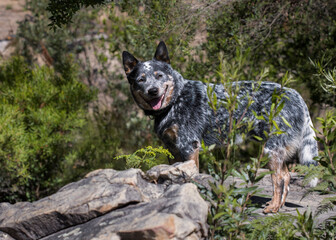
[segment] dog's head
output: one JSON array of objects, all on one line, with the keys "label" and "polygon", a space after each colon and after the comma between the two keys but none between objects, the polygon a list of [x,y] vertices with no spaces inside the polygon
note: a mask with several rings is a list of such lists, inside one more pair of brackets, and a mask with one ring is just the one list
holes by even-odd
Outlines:
[{"label": "dog's head", "polygon": [[125,51],[123,53],[123,63],[125,72],[130,85],[131,92],[136,102],[143,110],[153,112],[161,110],[169,106],[173,99],[175,83],[173,75],[174,71],[171,67],[167,48],[164,42],[160,42],[156,50],[153,60],[143,62],[139,61],[131,54]]}]

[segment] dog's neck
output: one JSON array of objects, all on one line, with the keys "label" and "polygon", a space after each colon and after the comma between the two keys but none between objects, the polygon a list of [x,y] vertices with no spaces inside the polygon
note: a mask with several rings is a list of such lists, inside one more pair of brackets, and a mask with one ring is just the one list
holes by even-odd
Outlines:
[{"label": "dog's neck", "polygon": [[145,115],[148,116],[152,117],[153,119],[162,118],[162,116],[165,116],[170,110],[172,106],[173,105],[170,105],[162,109],[158,110],[144,110]]}]

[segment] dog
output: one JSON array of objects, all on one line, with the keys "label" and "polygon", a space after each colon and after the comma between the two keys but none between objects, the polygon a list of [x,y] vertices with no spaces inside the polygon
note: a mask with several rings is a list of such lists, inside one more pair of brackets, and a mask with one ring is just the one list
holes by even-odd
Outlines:
[{"label": "dog", "polygon": [[[219,101],[225,101],[228,95],[224,85],[206,84],[200,81],[187,80],[171,67],[167,47],[162,40],[158,45],[153,59],[145,62],[138,61],[134,56],[125,50],[122,55],[124,68],[133,98],[139,107],[144,110],[145,114],[154,117],[154,131],[173,155],[175,162],[194,160],[199,168],[199,152],[202,139],[206,145],[220,145],[218,127],[222,125],[221,136],[228,130],[229,113],[224,107],[220,107],[215,111],[209,106],[208,87],[212,89]],[[272,103],[272,96],[275,91],[285,93],[282,99],[284,106],[280,113],[285,120],[278,115],[275,119],[278,126],[285,134],[272,135],[267,141],[263,152],[269,156],[269,167],[272,172],[273,195],[272,199],[264,209],[264,213],[276,213],[284,204],[289,190],[290,176],[286,163],[296,155],[302,165],[317,164],[313,159],[318,153],[317,144],[314,131],[311,127],[312,123],[307,106],[302,98],[295,90],[288,88],[283,88],[278,83],[264,82],[259,83],[251,81],[244,81],[233,83],[239,85],[239,108],[233,113],[236,121],[243,117],[249,121],[253,121],[253,129],[248,135],[265,138],[265,131],[268,131],[267,116],[266,112],[270,111]],[[247,95],[253,99],[253,104],[248,104]],[[256,117],[265,116],[264,120]]]}]

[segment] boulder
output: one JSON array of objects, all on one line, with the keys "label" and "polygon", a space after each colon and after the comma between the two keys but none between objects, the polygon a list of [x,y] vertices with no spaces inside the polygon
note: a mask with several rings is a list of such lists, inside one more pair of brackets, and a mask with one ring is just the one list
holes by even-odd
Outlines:
[{"label": "boulder", "polygon": [[0,239],[3,240],[15,240],[15,239],[11,237],[11,236],[6,233],[0,231]]},{"label": "boulder", "polygon": [[123,171],[108,169],[94,171],[86,175],[84,179],[67,185],[54,194],[33,203],[25,202],[13,204],[5,203],[0,203],[0,234],[4,234],[9,239],[80,239],[204,239],[207,235],[207,225],[206,225],[208,206],[199,194],[196,185],[191,183],[196,176],[200,175],[193,161],[178,163],[172,166],[164,165],[157,166],[145,173],[138,169],[131,169]]}]

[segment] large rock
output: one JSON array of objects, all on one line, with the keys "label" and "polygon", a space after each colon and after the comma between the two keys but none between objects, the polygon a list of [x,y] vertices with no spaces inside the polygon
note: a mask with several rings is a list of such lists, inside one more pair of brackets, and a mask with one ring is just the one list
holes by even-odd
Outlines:
[{"label": "large rock", "polygon": [[[207,235],[207,228],[206,224],[208,205],[199,194],[195,185],[189,182],[199,176],[198,171],[193,161],[172,165],[161,165],[150,170],[147,175],[138,169],[131,169],[124,171],[117,171],[109,169],[95,171],[90,173],[82,180],[65,186],[56,193],[48,197],[32,203],[25,202],[12,205],[7,203],[0,204],[0,230],[9,237],[19,240],[24,239],[137,239],[204,239]],[[207,178],[198,178],[208,182]]]},{"label": "large rock", "polygon": [[75,240],[96,239],[111,239],[112,235],[117,239],[189,239],[201,239],[206,233],[206,228],[207,206],[197,192],[197,188],[194,184],[189,183],[179,186],[173,185],[167,189],[161,197],[151,201],[125,207],[111,212],[88,222],[57,233],[42,239],[46,240],[57,239],[71,239]]}]

